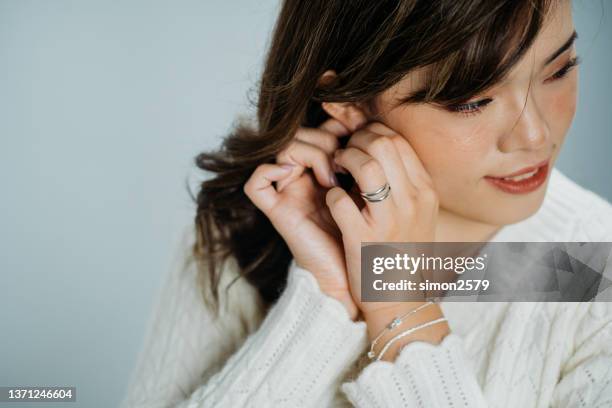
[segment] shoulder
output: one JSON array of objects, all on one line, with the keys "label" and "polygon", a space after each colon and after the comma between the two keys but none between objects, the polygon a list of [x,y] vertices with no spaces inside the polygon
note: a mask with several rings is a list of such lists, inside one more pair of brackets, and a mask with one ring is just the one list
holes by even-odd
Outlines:
[{"label": "shoulder", "polygon": [[222,262],[215,265],[219,296],[217,314],[211,306],[210,285],[211,285],[210,272],[206,262],[197,262],[193,250],[196,239],[195,226],[183,227],[178,242],[174,248],[172,265],[166,273],[156,294],[151,318],[159,334],[173,338],[181,338],[199,349],[209,357],[225,355],[235,349],[249,333],[257,329],[263,318],[263,308],[258,290],[245,279],[241,277],[235,257],[230,255]]},{"label": "shoulder", "polygon": [[225,290],[238,274],[234,258],[228,258],[223,264],[218,266],[221,270],[219,316],[215,316],[205,302],[201,283],[208,282],[206,271],[200,271],[192,253],[196,230],[192,227],[185,227],[174,244],[172,264],[162,278],[154,297],[142,345],[129,381],[128,391],[121,407],[148,406],[169,406],[183,399],[194,389],[220,370],[229,356],[242,344],[246,335],[255,329],[260,322],[258,295],[254,287],[242,279],[236,280],[229,290]]},{"label": "shoulder", "polygon": [[612,241],[612,205],[605,199],[594,192],[580,185],[558,169],[553,167],[547,192],[541,208],[534,218],[538,221],[547,225],[542,228],[548,228],[551,233],[551,241],[582,241],[587,242]]},{"label": "shoulder", "polygon": [[[219,294],[220,324],[233,318],[250,322],[256,322],[260,320],[260,313],[262,309],[261,299],[255,287],[240,275],[240,270],[235,257],[230,254],[224,261],[216,266],[216,270]],[[170,269],[167,280],[171,282],[177,282],[177,286],[190,293],[188,297],[193,299],[197,298],[197,302],[192,303],[199,309],[208,309],[204,298],[210,288],[210,272],[205,262],[197,262],[193,252],[194,245],[196,241],[196,232],[195,227],[190,225],[184,228],[182,232],[174,266]],[[181,297],[181,293],[177,291],[176,296]]]}]

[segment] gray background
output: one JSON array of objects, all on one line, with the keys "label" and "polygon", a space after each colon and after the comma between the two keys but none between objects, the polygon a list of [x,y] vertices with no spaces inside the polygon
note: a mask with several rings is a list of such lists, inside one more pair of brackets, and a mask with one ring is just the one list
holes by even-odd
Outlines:
[{"label": "gray background", "polygon": [[[0,270],[3,278],[0,287],[0,385],[67,385],[78,387],[78,402],[70,406],[115,407],[124,394],[128,376],[135,362],[153,297],[170,265],[182,228],[191,223],[194,208],[183,184],[187,178],[193,187],[202,176],[192,164],[192,158],[200,151],[217,145],[238,113],[249,112],[246,95],[257,79],[264,50],[277,10],[277,1],[136,1],[0,0]],[[612,114],[611,54],[612,22],[609,10],[602,11],[602,1],[574,2],[579,52],[582,57],[579,109],[557,166],[574,180],[611,200],[610,165]]]}]

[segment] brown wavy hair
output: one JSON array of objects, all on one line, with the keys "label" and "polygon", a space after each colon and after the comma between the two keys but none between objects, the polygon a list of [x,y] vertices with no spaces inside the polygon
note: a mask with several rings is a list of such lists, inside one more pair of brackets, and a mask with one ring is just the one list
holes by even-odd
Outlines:
[{"label": "brown wavy hair", "polygon": [[[269,306],[277,300],[285,285],[288,267],[292,256],[285,242],[268,219],[245,195],[243,186],[258,165],[274,162],[277,154],[289,144],[299,126],[317,127],[328,117],[321,107],[321,102],[362,102],[376,112],[375,97],[399,81],[414,68],[426,68],[426,87],[401,100],[399,104],[432,103],[447,106],[464,102],[502,80],[533,43],[553,3],[547,0],[284,0],[276,22],[258,88],[256,122],[238,121],[218,150],[200,153],[194,160],[199,169],[213,173],[213,177],[202,182],[197,196],[192,196],[198,205],[195,219],[196,239],[192,249],[205,301],[217,313],[219,302],[219,284],[223,261],[233,255],[239,268],[239,278],[244,278],[257,289],[265,306]],[[334,81],[322,87],[317,86],[320,76],[330,68],[338,73]]]}]

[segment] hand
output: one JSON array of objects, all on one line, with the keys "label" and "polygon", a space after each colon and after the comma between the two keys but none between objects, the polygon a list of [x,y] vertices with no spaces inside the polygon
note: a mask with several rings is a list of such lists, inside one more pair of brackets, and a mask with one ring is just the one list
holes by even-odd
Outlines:
[{"label": "hand", "polygon": [[[349,132],[341,123],[334,119],[329,119],[318,128],[301,128],[296,132],[295,139],[276,156],[276,164],[263,164],[257,167],[244,186],[244,192],[251,200],[270,220],[279,233],[285,240],[298,265],[310,271],[316,278],[322,291],[343,303],[352,319],[357,318],[358,310],[350,294],[343,248],[339,229],[333,220],[325,202],[325,195],[328,188],[334,187],[333,170],[337,169],[332,160],[332,154],[339,146],[338,138]],[[293,165],[289,170],[283,169],[282,165]],[[271,183],[277,182],[276,190]],[[314,175],[307,170],[312,168]]]},{"label": "hand", "polygon": [[363,302],[360,297],[361,289],[361,242],[434,242],[439,206],[438,198],[431,178],[418,157],[406,139],[381,123],[373,122],[352,135],[345,149],[337,150],[334,159],[336,163],[349,171],[354,177],[359,190],[367,192],[375,191],[388,182],[391,187],[390,196],[379,202],[364,201],[362,209],[341,187],[334,187],[327,192],[326,201],[332,216],[341,231],[347,265],[347,270],[352,297],[368,321],[368,316],[383,311],[405,309],[411,303],[411,308],[416,307],[414,302]]}]

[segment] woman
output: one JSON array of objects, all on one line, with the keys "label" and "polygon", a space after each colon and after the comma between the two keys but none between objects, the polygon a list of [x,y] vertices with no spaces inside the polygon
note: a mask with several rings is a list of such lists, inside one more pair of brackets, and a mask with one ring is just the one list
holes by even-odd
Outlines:
[{"label": "woman", "polygon": [[[148,339],[132,379],[124,406],[161,407],[300,407],[304,406],[417,407],[469,406],[552,407],[612,406],[612,316],[610,303],[540,303],[362,302],[359,289],[360,242],[612,241],[612,208],[608,202],[564,177],[554,166],[576,108],[578,62],[570,1],[402,0],[385,1],[285,0],[278,18],[260,86],[256,126],[242,123],[217,152],[199,154],[196,164],[216,176],[204,182],[197,198],[196,232],[188,232],[186,262],[169,276],[150,325]],[[400,327],[385,328],[397,316],[408,315],[400,324],[406,335],[390,343]]]}]

